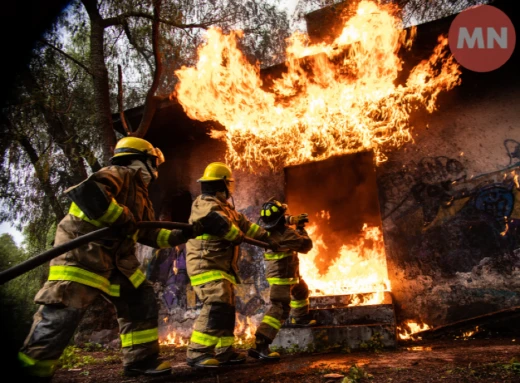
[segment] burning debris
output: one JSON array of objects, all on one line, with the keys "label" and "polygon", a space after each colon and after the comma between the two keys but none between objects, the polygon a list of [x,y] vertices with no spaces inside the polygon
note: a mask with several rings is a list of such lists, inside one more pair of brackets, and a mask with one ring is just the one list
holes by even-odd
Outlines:
[{"label": "burning debris", "polygon": [[398,335],[400,340],[421,340],[422,338],[415,334],[431,329],[431,327],[424,323],[418,323],[412,320],[407,320],[409,321],[404,322],[399,326],[397,326]]},{"label": "burning debris", "polygon": [[330,44],[309,44],[308,36],[297,33],[290,38],[286,54],[286,71],[267,88],[261,79],[259,67],[249,63],[236,44],[242,32],[235,32],[225,35],[218,29],[208,29],[206,44],[199,49],[197,67],[181,69],[175,72],[180,80],[174,93],[190,118],[202,121],[219,121],[226,130],[212,130],[212,137],[225,140],[227,147],[227,161],[233,168],[254,171],[263,166],[278,169],[284,166],[322,160],[332,156],[374,149],[378,161],[385,161],[384,151],[413,140],[409,118],[412,111],[423,107],[430,112],[434,111],[438,93],[451,89],[460,83],[458,66],[448,52],[448,41],[446,37],[439,37],[438,44],[429,58],[412,68],[405,82],[398,81],[404,65],[398,55],[401,48],[410,49],[415,37],[415,29],[404,30],[394,7],[361,0],[354,16],[347,20],[340,35]]}]

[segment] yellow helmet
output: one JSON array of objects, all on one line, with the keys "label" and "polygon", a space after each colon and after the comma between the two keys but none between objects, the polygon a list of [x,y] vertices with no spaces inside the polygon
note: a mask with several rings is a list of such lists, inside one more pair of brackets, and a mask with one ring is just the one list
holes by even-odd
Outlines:
[{"label": "yellow helmet", "polygon": [[196,181],[198,182],[215,181],[221,180],[234,182],[234,179],[232,176],[232,172],[229,166],[224,163],[220,162],[213,162],[206,167],[202,177]]},{"label": "yellow helmet", "polygon": [[132,156],[139,155],[150,156],[156,158],[156,167],[165,162],[164,156],[160,149],[155,147],[149,142],[143,139],[135,137],[124,137],[117,142],[112,159],[120,157],[134,155]]}]

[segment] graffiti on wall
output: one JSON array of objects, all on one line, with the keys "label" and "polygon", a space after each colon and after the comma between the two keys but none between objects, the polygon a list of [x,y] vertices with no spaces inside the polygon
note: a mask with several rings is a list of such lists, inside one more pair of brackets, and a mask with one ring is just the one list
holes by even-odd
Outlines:
[{"label": "graffiti on wall", "polygon": [[517,141],[512,139],[507,139],[504,141],[504,145],[506,149],[507,153],[509,157],[509,165],[512,165],[516,163],[520,163],[520,142]]},{"label": "graffiti on wall", "polygon": [[[403,166],[398,170],[380,176],[378,180],[383,221],[387,232],[386,239],[393,248],[398,262],[417,262],[422,271],[429,274],[438,271],[447,276],[460,272],[470,271],[485,258],[493,259],[501,270],[514,267],[518,262],[516,254],[520,255],[520,197],[518,178],[520,174],[520,144],[513,140],[505,140],[505,144],[511,165],[501,170],[476,176],[469,176],[466,168],[460,160],[443,156],[423,158],[421,161]],[[509,259],[510,263],[504,264],[504,257]]]}]

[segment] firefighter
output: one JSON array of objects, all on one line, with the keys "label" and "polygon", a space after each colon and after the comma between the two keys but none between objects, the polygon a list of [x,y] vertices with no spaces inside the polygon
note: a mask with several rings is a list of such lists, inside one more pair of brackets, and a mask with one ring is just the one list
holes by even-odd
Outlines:
[{"label": "firefighter", "polygon": [[[266,277],[270,287],[270,296],[271,306],[264,316],[255,334],[255,347],[248,351],[249,356],[265,361],[276,361],[280,359],[279,353],[271,351],[269,346],[286,320],[289,318],[289,327],[305,327],[315,325],[316,321],[309,317],[309,293],[307,285],[300,275],[298,253],[307,253],[312,249],[313,244],[303,225],[308,221],[307,215],[293,216],[286,215],[287,205],[274,199],[270,200],[263,204],[260,214],[260,220],[261,226],[270,232],[270,237],[278,243],[279,251],[268,250],[264,255],[264,259],[266,266]],[[291,227],[288,223],[296,224],[295,228]]]},{"label": "firefighter", "polygon": [[244,215],[236,211],[227,200],[233,195],[235,182],[230,168],[225,163],[213,162],[206,167],[202,177],[198,181],[201,186],[201,193],[193,203],[189,222],[193,224],[198,222],[202,228],[203,233],[188,241],[186,246],[187,254],[186,258],[187,270],[192,286],[203,305],[200,314],[194,323],[193,330],[187,352],[187,365],[198,368],[211,368],[245,362],[246,356],[234,350],[235,300],[233,287],[238,281],[237,264],[240,244],[245,236],[267,242],[276,249],[276,243],[269,237],[268,233],[258,225],[249,221]]},{"label": "firefighter", "polygon": [[158,177],[158,166],[164,162],[164,157],[160,150],[147,141],[136,137],[125,137],[117,142],[110,166],[105,167],[94,173],[81,183],[68,189],[66,193],[73,200],[67,215],[59,222],[55,237],[55,246],[60,245],[103,227],[112,227],[116,234],[112,237],[94,241],[60,255],[51,261],[48,280],[35,296],[35,303],[40,304],[29,333],[18,355],[23,370],[31,377],[51,378],[57,366],[57,362],[87,309],[100,294],[116,307],[122,349],[123,373],[128,376],[143,375],[159,375],[172,373],[170,364],[159,360],[158,325],[158,308],[153,287],[139,268],[140,264],[135,254],[135,241],[156,248],[172,247],[187,241],[194,231],[187,230],[146,229],[137,230],[136,222],[155,220],[154,210],[148,195],[148,185]]}]

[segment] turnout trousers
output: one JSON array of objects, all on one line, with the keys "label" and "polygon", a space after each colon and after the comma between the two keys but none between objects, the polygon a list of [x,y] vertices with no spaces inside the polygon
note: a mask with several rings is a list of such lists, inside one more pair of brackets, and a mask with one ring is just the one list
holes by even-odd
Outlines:
[{"label": "turnout trousers", "polygon": [[271,306],[263,317],[262,321],[256,331],[256,335],[260,335],[272,342],[280,329],[289,316],[300,317],[307,315],[309,312],[309,293],[308,286],[299,274],[299,261],[297,255],[293,255],[282,259],[272,260],[266,260],[266,276],[270,286],[270,298]]},{"label": "turnout trousers", "polygon": [[225,359],[227,354],[231,355],[234,351],[235,306],[233,284],[226,279],[219,279],[201,285],[193,286],[196,293],[203,305],[198,318],[194,321],[193,331],[187,351],[187,358],[194,359],[206,355],[215,355]]},{"label": "turnout trousers", "polygon": [[19,358],[25,371],[30,375],[43,377],[52,376],[57,366],[58,359],[71,340],[80,321],[88,308],[100,294],[116,307],[122,350],[123,366],[155,356],[159,353],[158,332],[158,311],[155,293],[150,282],[145,281],[136,288],[121,273],[110,279],[112,284],[120,286],[119,296],[111,296],[95,288],[72,281],[57,281],[61,286],[58,290],[61,296],[54,299],[60,303],[41,304],[34,317],[33,324],[19,354]]}]

